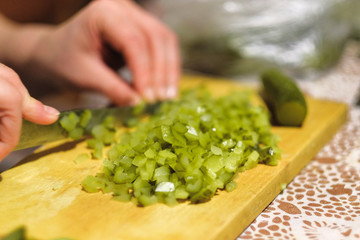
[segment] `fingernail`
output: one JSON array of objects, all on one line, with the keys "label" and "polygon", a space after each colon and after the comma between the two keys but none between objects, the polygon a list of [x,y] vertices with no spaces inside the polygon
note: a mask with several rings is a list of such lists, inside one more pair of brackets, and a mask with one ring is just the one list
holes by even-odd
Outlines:
[{"label": "fingernail", "polygon": [[169,86],[167,89],[166,94],[167,98],[172,98],[176,97],[177,93],[177,91],[176,87],[172,86]]},{"label": "fingernail", "polygon": [[140,97],[141,96],[136,95],[135,96],[132,100],[130,104],[130,105],[134,106],[139,104],[142,100]]},{"label": "fingernail", "polygon": [[44,111],[48,113],[49,115],[58,116],[59,116],[60,112],[56,109],[52,107],[45,105],[43,107]]},{"label": "fingernail", "polygon": [[145,91],[145,96],[148,101],[153,101],[155,100],[155,96],[152,88],[147,88]]}]

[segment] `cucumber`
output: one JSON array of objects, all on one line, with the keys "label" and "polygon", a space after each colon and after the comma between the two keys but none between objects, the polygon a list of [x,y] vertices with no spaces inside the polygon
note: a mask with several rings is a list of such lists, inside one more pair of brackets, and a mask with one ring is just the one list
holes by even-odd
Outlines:
[{"label": "cucumber", "polygon": [[270,109],[273,113],[276,124],[284,126],[301,126],[307,114],[307,105],[303,94],[298,87],[294,81],[288,76],[283,73],[279,70],[268,70],[261,75],[262,84],[264,89],[265,99],[268,104]]},{"label": "cucumber", "polygon": [[25,240],[26,238],[26,231],[25,227],[21,226],[22,227],[19,227],[14,230],[6,236],[5,236],[1,238],[0,239],[7,240]]}]

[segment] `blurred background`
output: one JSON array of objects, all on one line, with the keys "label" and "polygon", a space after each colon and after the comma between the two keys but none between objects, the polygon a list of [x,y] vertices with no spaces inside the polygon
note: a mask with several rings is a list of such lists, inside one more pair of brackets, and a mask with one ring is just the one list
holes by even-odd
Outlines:
[{"label": "blurred background", "polygon": [[258,73],[269,67],[279,67],[293,75],[302,78],[312,79],[323,73],[338,62],[348,39],[360,39],[360,0],[217,0],[153,0],[151,1],[142,1],[145,7],[169,25],[178,35],[181,43],[184,67],[192,70],[214,75],[233,77]]},{"label": "blurred background", "polygon": [[[208,0],[137,0],[144,8],[154,14],[174,30],[179,37],[181,45],[183,64],[185,69],[208,74],[230,77],[234,77],[255,74],[272,67],[279,67],[298,78],[314,79],[335,65],[339,60],[349,39],[354,40],[360,40],[360,0]],[[61,23],[69,18],[92,0],[33,0],[29,1],[13,0],[0,0],[0,12],[11,19],[20,22],[39,22],[53,24]],[[33,96],[45,89],[57,90],[59,86],[40,86],[33,88]]]}]

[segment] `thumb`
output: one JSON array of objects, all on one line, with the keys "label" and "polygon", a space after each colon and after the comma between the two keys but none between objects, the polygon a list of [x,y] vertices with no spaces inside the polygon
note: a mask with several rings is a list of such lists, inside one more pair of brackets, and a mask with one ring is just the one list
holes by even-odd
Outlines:
[{"label": "thumb", "polygon": [[59,113],[59,111],[52,107],[45,105],[41,102],[33,98],[29,95],[28,95],[24,97],[22,112],[23,118],[32,122],[39,124],[50,124],[54,122],[58,119]]}]

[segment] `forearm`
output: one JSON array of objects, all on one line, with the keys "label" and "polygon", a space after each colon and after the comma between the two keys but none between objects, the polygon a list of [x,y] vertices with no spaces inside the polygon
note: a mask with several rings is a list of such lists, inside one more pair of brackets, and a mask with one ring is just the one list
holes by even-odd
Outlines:
[{"label": "forearm", "polygon": [[20,73],[26,74],[28,62],[31,60],[31,57],[38,46],[41,38],[48,32],[51,26],[47,25],[37,24],[19,24],[11,21],[0,14],[0,62],[1,62],[11,67]]}]

